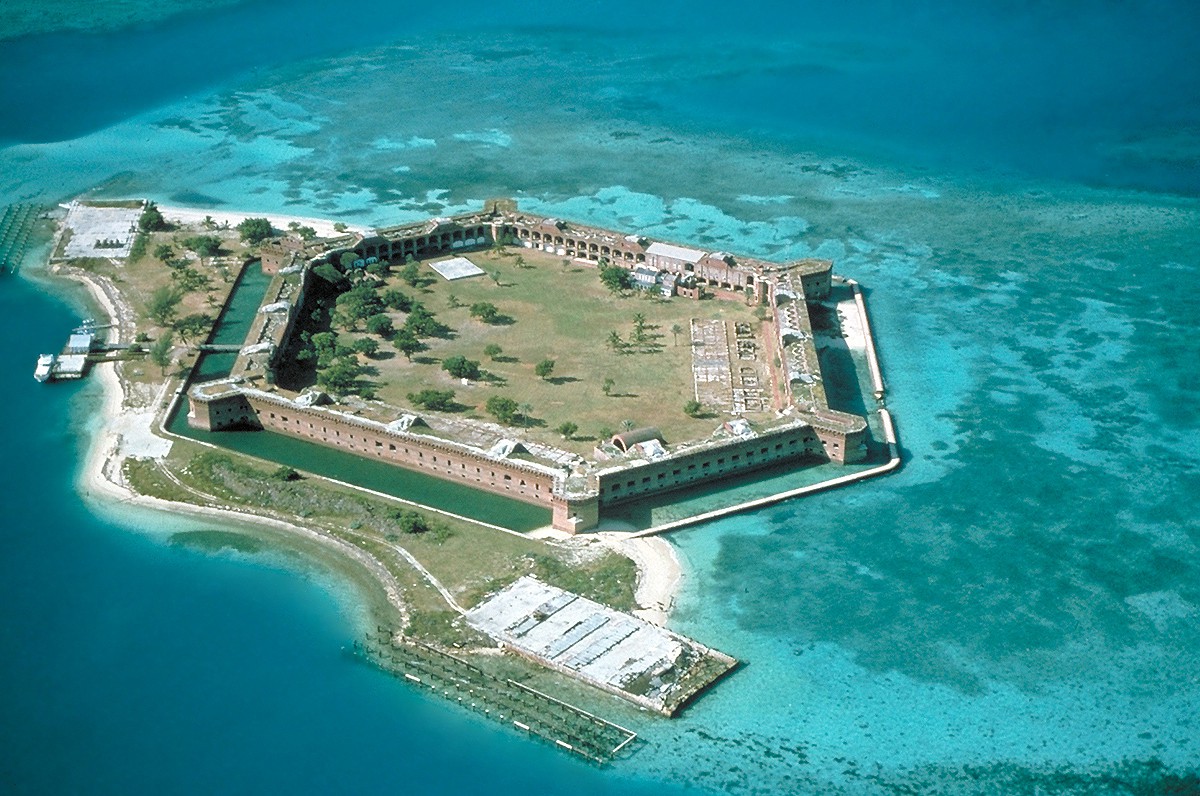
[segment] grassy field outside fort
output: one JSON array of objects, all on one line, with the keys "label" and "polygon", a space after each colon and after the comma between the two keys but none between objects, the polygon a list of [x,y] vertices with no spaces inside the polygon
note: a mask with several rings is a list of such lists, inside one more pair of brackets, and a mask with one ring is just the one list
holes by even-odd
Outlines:
[{"label": "grassy field outside fort", "polygon": [[[603,431],[618,432],[626,426],[658,426],[670,443],[709,435],[716,415],[687,416],[683,406],[694,398],[689,326],[693,318],[749,322],[759,332],[762,323],[743,301],[662,299],[637,291],[623,295],[612,294],[600,281],[597,268],[540,252],[511,248],[470,253],[466,256],[487,274],[448,283],[423,262],[419,265],[423,286],[412,288],[393,272],[383,290],[398,288],[421,302],[453,331],[448,337],[424,339],[429,348],[408,359],[384,343],[377,355],[365,358],[380,400],[399,407],[413,406],[406,396],[424,389],[454,390],[462,417],[490,419],[484,408],[489,397],[502,395],[529,409],[529,420],[519,414],[512,424],[545,441],[586,454]],[[443,371],[441,362],[456,355],[480,362],[484,377],[467,385]],[[471,315],[472,305],[494,304],[499,318],[489,324]],[[541,379],[534,370],[543,360],[553,360],[553,374]],[[564,440],[557,430],[565,422],[579,427],[571,440]],[[346,343],[372,335],[339,331]],[[403,325],[405,313],[391,312],[396,327]],[[487,346],[500,346],[501,354],[488,356]],[[639,316],[645,334],[639,341],[637,331]]]},{"label": "grassy field outside fort", "polygon": [[[525,574],[534,574],[550,583],[623,610],[635,608],[636,569],[631,560],[610,551],[588,551],[586,556],[559,545],[508,533],[376,497],[314,477],[289,477],[286,467],[178,440],[162,465],[152,461],[128,461],[125,475],[137,492],[176,501],[231,506],[313,528],[370,552],[388,568],[405,589],[405,601],[412,606],[413,632],[434,644],[462,643],[471,634],[450,621],[456,617],[439,593],[394,549],[399,546],[411,554],[467,608]],[[401,514],[418,514],[431,528],[418,534],[404,531]]]}]

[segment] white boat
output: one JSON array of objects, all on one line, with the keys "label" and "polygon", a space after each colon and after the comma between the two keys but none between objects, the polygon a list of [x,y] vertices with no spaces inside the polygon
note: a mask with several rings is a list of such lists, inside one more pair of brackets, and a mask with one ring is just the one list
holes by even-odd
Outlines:
[{"label": "white boat", "polygon": [[38,357],[37,366],[35,370],[34,377],[38,382],[46,382],[51,378],[53,367],[56,361],[56,356],[52,354],[43,354]]}]

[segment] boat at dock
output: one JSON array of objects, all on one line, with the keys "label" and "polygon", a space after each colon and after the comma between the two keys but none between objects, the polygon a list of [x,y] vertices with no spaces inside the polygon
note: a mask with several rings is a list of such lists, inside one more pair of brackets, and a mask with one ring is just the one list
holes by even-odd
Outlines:
[{"label": "boat at dock", "polygon": [[33,378],[40,382],[80,379],[85,375],[89,362],[89,356],[95,347],[96,335],[95,328],[89,321],[73,330],[60,354],[43,354],[39,355]]},{"label": "boat at dock", "polygon": [[34,375],[35,380],[39,382],[46,382],[51,378],[56,360],[56,356],[52,354],[43,354],[38,357],[37,364]]}]

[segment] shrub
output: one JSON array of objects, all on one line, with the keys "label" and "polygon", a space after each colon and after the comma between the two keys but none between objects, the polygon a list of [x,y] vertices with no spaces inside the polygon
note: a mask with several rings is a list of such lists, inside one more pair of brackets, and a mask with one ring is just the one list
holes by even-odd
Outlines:
[{"label": "shrub", "polygon": [[417,406],[436,411],[445,411],[451,409],[455,404],[455,392],[451,390],[424,389],[419,392],[407,394],[408,400]]},{"label": "shrub", "polygon": [[480,375],[479,361],[470,360],[460,355],[447,358],[443,360],[442,367],[445,371],[455,378],[474,380],[478,379]]},{"label": "shrub", "polygon": [[600,268],[599,276],[602,283],[613,293],[617,293],[628,290],[632,287],[632,279],[629,271],[619,266],[609,266]]},{"label": "shrub", "polygon": [[247,218],[237,225],[237,229],[242,240],[250,244],[254,244],[258,243],[272,235],[273,231],[271,224],[266,218]]},{"label": "shrub", "polygon": [[145,209],[139,217],[138,224],[138,229],[143,232],[149,232],[167,229],[167,225],[163,216],[154,203],[148,203]]},{"label": "shrub", "polygon": [[390,517],[401,531],[408,534],[423,534],[433,529],[433,525],[420,513],[406,509],[397,509],[392,512]]},{"label": "shrub", "polygon": [[511,424],[518,411],[519,407],[518,403],[514,400],[510,398],[499,396],[492,396],[487,401],[485,405],[485,410],[499,421],[505,424]]},{"label": "shrub", "polygon": [[498,309],[495,305],[489,302],[478,302],[471,305],[469,312],[471,316],[476,318],[485,323],[494,323],[500,316]]},{"label": "shrub", "polygon": [[382,313],[378,313],[367,318],[365,324],[367,331],[381,337],[388,338],[393,335],[394,329],[391,318],[387,315]]},{"label": "shrub", "polygon": [[411,360],[413,354],[427,349],[427,346],[415,335],[411,329],[406,327],[397,331],[394,336],[392,342],[396,349],[405,355],[406,359]]},{"label": "shrub", "polygon": [[371,357],[377,353],[379,348],[379,343],[375,339],[363,337],[357,340],[353,344],[353,349],[358,353]]}]

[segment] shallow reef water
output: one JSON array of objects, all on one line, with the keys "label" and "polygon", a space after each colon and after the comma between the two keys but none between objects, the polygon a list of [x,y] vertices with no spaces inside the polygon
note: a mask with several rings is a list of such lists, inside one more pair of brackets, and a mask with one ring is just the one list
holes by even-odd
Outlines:
[{"label": "shallow reef water", "polygon": [[[416,694],[336,653],[355,634],[354,596],[204,529],[190,544],[167,545],[122,533],[120,520],[94,518],[62,488],[76,464],[73,431],[52,436],[35,424],[16,430],[8,448],[55,451],[2,499],[10,516],[36,517],[28,496],[56,483],[48,534],[24,536],[3,569],[43,573],[2,578],[8,639],[45,664],[7,663],[0,678],[20,698],[7,702],[0,781],[12,792],[128,792],[142,781],[106,759],[133,738],[151,782],[189,793],[223,781],[235,792],[282,784],[294,792],[382,791],[402,772],[416,791],[633,792],[1142,794],[1200,792],[1200,578],[1198,362],[1200,214],[1200,72],[1189,54],[1200,24],[1187,3],[1128,6],[921,3],[914,6],[759,3],[737,11],[716,3],[646,9],[639,25],[614,23],[635,7],[531,8],[509,13],[469,2],[473,25],[351,2],[375,27],[360,39],[339,30],[309,52],[293,46],[221,59],[211,79],[167,72],[153,97],[114,95],[108,107],[82,106],[70,125],[36,115],[1,128],[0,201],[62,201],[80,192],[386,224],[463,211],[508,194],[533,211],[771,259],[822,256],[865,287],[906,462],[897,475],[679,532],[672,540],[688,570],[673,627],[748,663],[671,723],[613,708],[645,738],[636,753],[599,772]],[[85,411],[95,395],[70,386],[41,407],[27,371],[71,315],[61,304],[11,283],[3,378],[21,407],[49,425],[55,412]],[[127,75],[138,35],[199,46],[212,29],[186,14],[88,42],[96,77]],[[0,54],[0,75],[34,86],[75,32],[16,40],[25,61]],[[195,760],[183,751],[219,726],[238,728],[216,769],[189,781]],[[227,24],[255,24],[277,12],[269,1],[224,7]],[[48,587],[62,549],[87,601]],[[281,35],[310,33],[319,4],[301,3]],[[104,720],[122,693],[143,719]],[[306,763],[273,780],[298,755],[325,755],[326,774]],[[149,741],[143,724],[175,716],[172,733]],[[46,771],[78,758],[99,777]],[[70,630],[90,652],[82,663],[59,638]],[[162,641],[118,645],[130,628]],[[155,667],[145,683],[120,672]],[[153,526],[141,513],[123,525]]]}]

